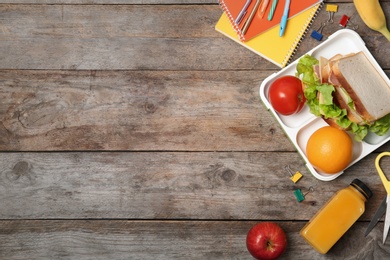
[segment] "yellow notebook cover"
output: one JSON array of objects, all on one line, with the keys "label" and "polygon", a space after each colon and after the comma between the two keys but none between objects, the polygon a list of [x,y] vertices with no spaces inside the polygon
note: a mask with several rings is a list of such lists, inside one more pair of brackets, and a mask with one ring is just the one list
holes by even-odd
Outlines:
[{"label": "yellow notebook cover", "polygon": [[216,30],[231,39],[280,67],[285,67],[291,60],[302,39],[305,35],[312,22],[323,3],[319,3],[295,16],[289,19],[288,20],[285,32],[281,38],[279,35],[279,26],[276,26],[248,41],[244,42],[240,41],[239,37],[232,25],[226,13],[224,12],[217,23],[215,27]]}]

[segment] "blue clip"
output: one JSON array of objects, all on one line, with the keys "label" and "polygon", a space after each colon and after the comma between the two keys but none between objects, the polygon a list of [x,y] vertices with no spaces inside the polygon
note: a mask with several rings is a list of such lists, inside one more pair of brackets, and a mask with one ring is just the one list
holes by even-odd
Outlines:
[{"label": "blue clip", "polygon": [[312,34],[311,32],[311,37],[317,40],[317,41],[321,41],[323,37],[322,32],[323,28],[325,27],[326,23],[322,23],[320,27],[317,31],[315,30],[313,30]]},{"label": "blue clip", "polygon": [[311,37],[317,40],[317,41],[321,41],[323,37],[323,35],[315,30],[313,30],[312,34],[311,32]]}]

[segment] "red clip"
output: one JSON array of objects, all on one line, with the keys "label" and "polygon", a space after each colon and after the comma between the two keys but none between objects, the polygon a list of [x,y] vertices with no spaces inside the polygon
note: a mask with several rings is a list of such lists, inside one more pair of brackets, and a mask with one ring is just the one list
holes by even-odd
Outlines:
[{"label": "red clip", "polygon": [[350,21],[351,17],[346,16],[348,15],[343,15],[339,23],[340,26],[344,27],[344,28],[348,26],[350,28],[354,30],[357,30],[358,29],[358,25],[355,24]]},{"label": "red clip", "polygon": [[350,18],[346,15],[343,15],[339,23],[340,26],[345,27],[347,26],[349,19]]}]

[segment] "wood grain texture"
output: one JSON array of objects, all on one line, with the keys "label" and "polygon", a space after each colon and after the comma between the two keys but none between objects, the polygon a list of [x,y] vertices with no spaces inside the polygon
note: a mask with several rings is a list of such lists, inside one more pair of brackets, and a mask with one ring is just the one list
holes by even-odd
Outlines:
[{"label": "wood grain texture", "polygon": [[289,141],[280,127],[260,101],[259,86],[270,73],[259,71],[210,72],[144,71],[34,71],[0,70],[0,97],[3,101],[0,105],[0,149],[4,151],[55,151],[82,150],[139,150],[144,151],[155,150],[200,151],[291,151],[295,149]]},{"label": "wood grain texture", "polygon": [[188,151],[245,150],[292,150],[293,146],[289,142],[281,129],[266,110],[260,100],[259,91],[260,83],[270,72],[205,72],[105,71],[36,71],[2,70],[0,74],[0,81],[3,86],[0,91],[0,98],[5,101],[0,104],[0,116],[2,123],[0,127],[0,150],[32,150],[36,151],[51,150],[184,150]]},{"label": "wood grain texture", "polygon": [[[142,69],[155,70],[202,70],[223,69],[234,64],[242,68],[249,65],[251,69],[264,66],[259,60],[254,64],[245,63],[240,65],[240,61],[253,59],[254,54],[242,49],[229,54],[224,49],[227,40],[214,30],[214,26],[222,11],[219,6],[184,6],[100,5],[75,6],[71,5],[0,5],[0,12],[5,20],[2,29],[5,38],[0,50],[2,63],[0,69],[68,69],[121,70],[125,69],[138,70]],[[220,62],[219,58],[222,54],[229,55],[232,62],[224,64]],[[228,46],[236,46],[233,42],[227,41]]]},{"label": "wood grain texture", "polygon": [[81,150],[125,150],[216,151],[295,151],[293,147],[276,121],[261,102],[259,92],[260,83],[269,75],[270,71],[233,71],[229,72],[213,71],[194,71],[190,72],[168,71],[70,71],[0,70],[0,98],[5,101],[0,103],[0,151],[58,151]]},{"label": "wood grain texture", "polygon": [[[13,221],[1,220],[0,225],[7,228],[0,230],[0,256],[6,256],[13,259],[28,259],[32,255],[40,259],[143,259],[252,259],[247,251],[245,243],[246,235],[250,228],[258,222],[254,221],[167,221],[163,222],[157,221],[101,220],[74,220],[70,221],[58,220],[31,220]],[[299,235],[300,229],[304,226],[304,222],[290,222],[282,221],[277,223],[286,231],[288,243],[286,254],[279,259],[362,259],[386,259],[390,251],[390,245],[382,245],[380,238],[382,223],[366,238],[364,238],[365,222],[357,222],[331,250],[327,255],[322,255],[314,251]]]},{"label": "wood grain texture", "polygon": [[[0,160],[1,206],[0,219],[78,219],[82,218],[139,219],[208,219],[243,220],[250,219],[279,220],[307,220],[338,190],[349,185],[353,178],[361,178],[373,191],[376,197],[367,206],[367,212],[361,220],[368,220],[383,197],[385,192],[375,170],[373,162],[376,154],[369,155],[367,159],[349,169],[335,182],[323,182],[315,179],[306,169],[302,161],[296,153],[281,153],[235,152],[174,153],[138,152],[136,153],[4,153]],[[289,173],[283,168],[288,164],[292,169],[301,171],[304,177],[297,185],[289,179]],[[315,190],[307,195],[305,200],[299,204],[292,193],[300,187],[305,194],[311,185]],[[382,165],[383,169],[390,167],[390,158],[384,158]]]},{"label": "wood grain texture", "polygon": [[[40,69],[85,70],[231,70],[243,70],[276,69],[277,67],[232,41],[215,31],[214,27],[221,14],[221,7],[214,5],[167,6],[119,5],[88,5],[84,6],[62,5],[0,5],[0,13],[3,18],[1,30],[3,40],[0,46],[0,69]],[[386,43],[386,39],[378,33],[374,33],[363,24],[357,15],[354,19],[369,49],[374,50],[373,54],[383,68],[390,68],[389,62],[385,57],[390,55],[389,48],[375,48]],[[336,22],[324,30],[325,37],[341,28],[337,22],[343,13],[350,13],[354,4],[347,4],[340,7],[340,11],[335,18]],[[316,46],[318,42],[310,37],[306,40],[294,57],[296,58]],[[313,25],[313,29],[327,19],[327,15],[323,11]],[[384,5],[385,12],[390,12],[390,5]]]}]

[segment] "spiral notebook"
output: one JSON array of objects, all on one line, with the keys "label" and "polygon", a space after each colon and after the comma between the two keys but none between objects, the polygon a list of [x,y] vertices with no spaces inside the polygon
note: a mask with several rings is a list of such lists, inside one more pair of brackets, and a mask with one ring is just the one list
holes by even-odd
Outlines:
[{"label": "spiral notebook", "polygon": [[[263,17],[260,16],[260,7],[264,1],[261,1],[260,6],[256,12],[252,21],[245,34],[245,36],[242,32],[242,28],[245,21],[250,15],[251,11],[255,8],[256,0],[251,0],[246,13],[243,18],[241,23],[237,24],[235,21],[241,10],[245,4],[247,0],[219,0],[220,5],[224,11],[228,16],[232,26],[236,31],[242,41],[247,41],[264,32],[278,25],[283,15],[284,7],[286,0],[278,0],[274,13],[272,20],[268,20],[268,15],[272,6],[272,0],[270,0],[264,13]],[[288,17],[289,19],[315,5],[323,1],[324,0],[291,0],[289,8]]]},{"label": "spiral notebook", "polygon": [[289,19],[284,36],[282,37],[279,36],[279,26],[275,26],[250,40],[244,42],[240,40],[236,32],[232,26],[228,15],[224,12],[217,23],[215,29],[229,38],[278,66],[282,68],[292,61],[293,56],[295,52],[317,14],[322,6],[322,2],[317,4]]}]

